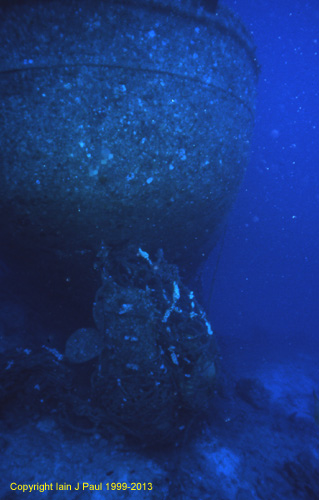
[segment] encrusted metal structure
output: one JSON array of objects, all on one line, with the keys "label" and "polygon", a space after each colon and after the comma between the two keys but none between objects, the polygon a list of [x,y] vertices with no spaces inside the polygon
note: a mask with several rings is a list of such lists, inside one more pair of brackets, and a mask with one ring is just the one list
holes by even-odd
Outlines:
[{"label": "encrusted metal structure", "polygon": [[234,199],[246,166],[254,118],[254,103],[258,69],[253,42],[240,21],[226,8],[205,11],[198,2],[176,0],[50,1],[7,3],[0,10],[0,103],[2,120],[0,183],[0,216],[3,251],[29,272],[29,279],[42,281],[42,287],[58,295],[67,317],[72,302],[84,307],[93,302],[94,327],[82,325],[66,340],[65,357],[47,345],[47,352],[31,354],[29,360],[20,352],[5,385],[3,398],[6,402],[19,377],[27,376],[24,386],[32,379],[33,370],[39,370],[50,401],[58,407],[63,418],[75,429],[85,422],[84,431],[108,432],[113,426],[145,443],[174,442],[194,417],[208,410],[216,384],[218,369],[218,354],[212,329],[193,292],[180,280],[179,269],[193,274],[203,255],[213,247],[220,227]]},{"label": "encrusted metal structure", "polygon": [[219,7],[216,13],[206,12],[189,2],[157,0],[78,2],[39,1],[32,7],[27,3],[13,4],[2,10],[0,36],[0,87],[2,127],[0,182],[0,216],[3,238],[11,255],[18,249],[19,260],[24,256],[33,275],[41,274],[53,290],[67,291],[73,298],[95,288],[98,278],[93,276],[92,265],[101,243],[114,247],[121,247],[129,242],[141,246],[151,253],[162,247],[167,259],[189,270],[198,264],[204,247],[208,251],[213,245],[216,232],[232,204],[246,166],[254,118],[254,103],[258,68],[252,39],[239,20],[227,9]]}]

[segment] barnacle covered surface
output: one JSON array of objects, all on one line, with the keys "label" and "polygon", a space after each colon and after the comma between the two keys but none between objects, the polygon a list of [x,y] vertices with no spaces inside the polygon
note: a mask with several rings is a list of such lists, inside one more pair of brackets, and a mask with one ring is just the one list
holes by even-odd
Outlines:
[{"label": "barnacle covered surface", "polygon": [[204,243],[211,248],[216,240],[215,232],[232,204],[246,166],[253,124],[257,67],[252,39],[238,19],[229,11],[221,6],[215,15],[192,8],[191,3],[159,1],[118,2],[82,2],[81,7],[75,2],[39,2],[32,12],[32,30],[28,29],[30,12],[28,6],[21,3],[12,6],[1,19],[0,40],[0,88],[2,123],[2,157],[0,173],[0,222],[8,250],[19,248],[33,275],[43,276],[49,288],[68,293],[72,300],[84,302],[96,285],[91,267],[101,242],[114,247],[130,242],[154,252],[163,247],[167,259],[191,271],[202,257]]}]

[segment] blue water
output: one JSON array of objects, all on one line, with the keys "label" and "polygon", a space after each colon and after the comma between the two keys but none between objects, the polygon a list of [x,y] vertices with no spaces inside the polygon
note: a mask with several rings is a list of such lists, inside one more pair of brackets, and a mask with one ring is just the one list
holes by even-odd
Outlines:
[{"label": "blue water", "polygon": [[236,11],[254,35],[261,72],[259,79],[255,129],[250,163],[236,203],[229,219],[229,223],[215,284],[213,300],[210,306],[211,316],[216,328],[226,334],[245,336],[253,328],[260,328],[276,339],[299,337],[306,346],[315,344],[318,354],[319,298],[319,129],[319,100],[318,89],[319,67],[319,2],[263,1],[227,1],[226,3]]}]

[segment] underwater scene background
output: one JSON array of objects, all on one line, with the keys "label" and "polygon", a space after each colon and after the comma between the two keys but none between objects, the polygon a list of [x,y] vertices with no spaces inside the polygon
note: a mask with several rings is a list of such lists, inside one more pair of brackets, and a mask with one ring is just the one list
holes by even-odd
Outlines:
[{"label": "underwater scene background", "polygon": [[1,116],[0,219],[2,233],[0,255],[0,420],[0,499],[26,498],[87,499],[123,498],[229,500],[319,499],[319,247],[318,97],[319,6],[316,1],[231,0],[217,1],[144,0],[75,2],[1,1]]}]

